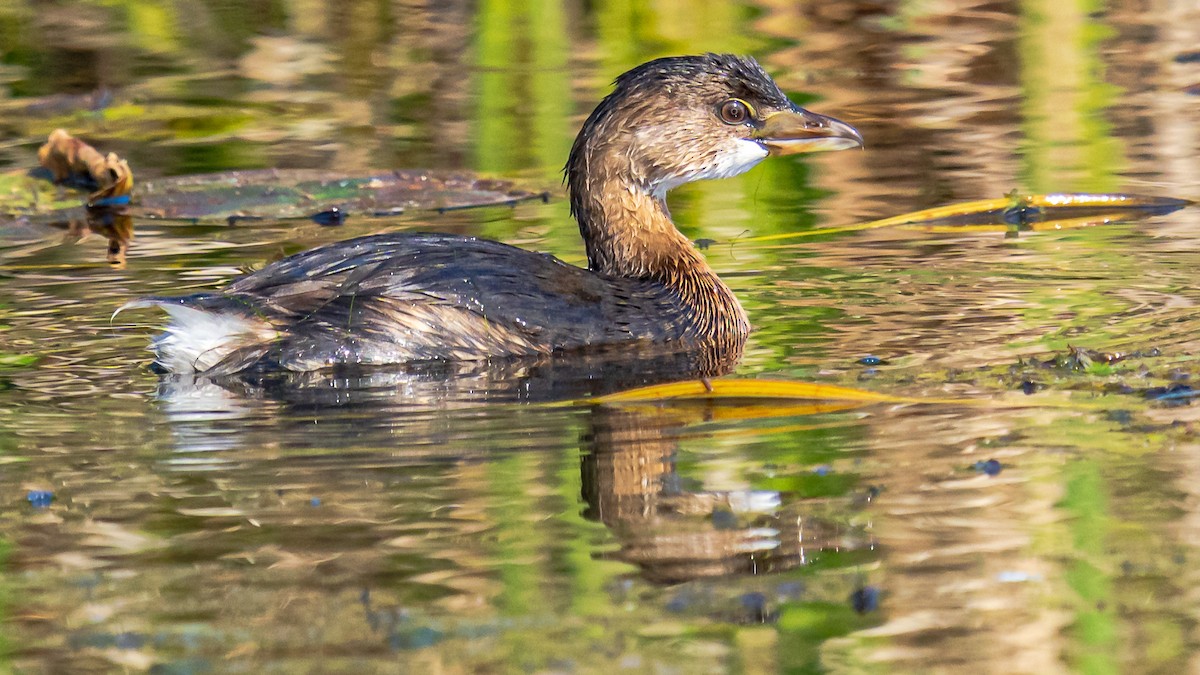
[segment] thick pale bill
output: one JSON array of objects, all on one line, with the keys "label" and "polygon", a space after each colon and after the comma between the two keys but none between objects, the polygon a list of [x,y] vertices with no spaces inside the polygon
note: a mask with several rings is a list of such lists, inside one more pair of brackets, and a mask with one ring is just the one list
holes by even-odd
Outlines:
[{"label": "thick pale bill", "polygon": [[865,145],[862,136],[855,128],[839,120],[798,108],[772,113],[766,117],[761,128],[755,132],[754,138],[763,144],[772,155],[785,155],[856,148]]}]

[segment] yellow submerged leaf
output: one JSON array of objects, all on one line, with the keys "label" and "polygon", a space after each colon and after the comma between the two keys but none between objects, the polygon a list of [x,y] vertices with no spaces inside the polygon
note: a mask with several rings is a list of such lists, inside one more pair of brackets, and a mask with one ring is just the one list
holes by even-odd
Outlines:
[{"label": "yellow submerged leaf", "polygon": [[1193,204],[1190,200],[1129,194],[1098,194],[1076,193],[1030,195],[1022,196],[1014,193],[1002,198],[975,201],[932,208],[892,217],[848,226],[762,236],[742,239],[738,242],[763,242],[889,227],[901,227],[943,232],[1030,230],[1052,230],[1138,220],[1171,212]]},{"label": "yellow submerged leaf", "polygon": [[835,385],[766,379],[723,379],[706,383],[699,381],[689,381],[649,386],[611,394],[593,400],[600,402],[630,402],[675,399],[779,399],[817,401],[889,402],[917,402],[921,400],[900,397]]},{"label": "yellow submerged leaf", "polygon": [[[712,399],[697,398],[668,399],[681,404],[692,403],[690,411],[673,408],[673,418],[681,424],[691,425],[700,423],[740,421],[786,417],[806,417],[847,411],[867,405],[872,401],[811,401],[798,404],[788,399],[762,399],[751,405],[726,402],[718,406],[710,406]],[[648,416],[660,416],[664,413],[661,404],[664,398],[645,401],[607,401],[619,405],[623,410]],[[809,429],[822,426],[816,423],[791,427],[797,429]],[[747,429],[737,429],[739,434],[749,433]]]}]

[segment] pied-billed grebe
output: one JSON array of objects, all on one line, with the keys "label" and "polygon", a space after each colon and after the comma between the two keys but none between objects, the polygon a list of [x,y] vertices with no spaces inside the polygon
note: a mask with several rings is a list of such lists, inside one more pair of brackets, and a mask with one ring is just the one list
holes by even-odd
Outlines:
[{"label": "pied-billed grebe", "polygon": [[235,281],[222,291],[178,297],[150,297],[127,303],[127,307],[160,306],[171,315],[172,323],[152,343],[157,365],[166,372],[225,374],[256,367],[306,371],[338,364],[390,364],[432,359],[475,360],[499,356],[544,354],[619,344],[679,343],[680,347],[718,342],[741,344],[751,325],[736,298],[672,222],[664,199],[667,191],[688,181],[740,175],[769,155],[861,147],[863,138],[849,125],[796,107],[753,58],[711,54],[656,59],[617,77],[615,88],[587,119],[573,145],[565,169],[571,209],[586,245],[589,268],[574,267],[549,256],[490,241],[442,234],[383,234],[352,239],[285,258]]}]

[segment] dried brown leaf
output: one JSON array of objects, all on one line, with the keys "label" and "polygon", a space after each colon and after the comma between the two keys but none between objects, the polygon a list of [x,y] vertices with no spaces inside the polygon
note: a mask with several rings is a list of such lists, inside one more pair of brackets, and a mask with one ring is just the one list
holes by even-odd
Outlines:
[{"label": "dried brown leaf", "polygon": [[63,129],[57,129],[49,135],[47,142],[38,151],[39,162],[53,174],[55,182],[62,182],[73,175],[90,177],[99,188],[88,197],[90,202],[129,194],[133,187],[133,175],[128,163],[112,152],[106,156],[85,142],[72,136]]}]

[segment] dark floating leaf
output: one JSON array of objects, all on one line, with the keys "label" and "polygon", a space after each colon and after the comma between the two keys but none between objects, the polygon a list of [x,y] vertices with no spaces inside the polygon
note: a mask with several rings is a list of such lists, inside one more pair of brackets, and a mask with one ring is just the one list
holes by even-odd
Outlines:
[{"label": "dark floating leaf", "polygon": [[1105,418],[1124,426],[1128,426],[1133,423],[1134,417],[1131,410],[1117,410],[1107,411],[1103,414]]},{"label": "dark floating leaf", "polygon": [[408,630],[391,632],[388,637],[388,645],[395,650],[415,650],[430,647],[442,641],[445,637],[444,633],[436,629],[426,626],[420,626]]},{"label": "dark floating leaf", "polygon": [[878,498],[883,491],[883,487],[876,485],[870,485],[860,492],[855,493],[853,497],[854,502],[860,506],[872,502]]},{"label": "dark floating leaf", "polygon": [[30,490],[26,497],[29,503],[35,508],[42,509],[50,506],[54,499],[54,492],[46,490]]},{"label": "dark floating leaf", "polygon": [[114,646],[119,649],[140,649],[145,645],[146,639],[144,635],[133,632],[124,632],[114,635]]},{"label": "dark floating leaf", "polygon": [[877,587],[871,586],[864,586],[855,590],[850,597],[850,603],[856,613],[863,614],[877,610],[879,606],[880,596],[880,591]]},{"label": "dark floating leaf", "polygon": [[742,608],[746,613],[742,620],[748,623],[773,623],[778,620],[779,613],[769,607],[766,595],[760,592],[750,592],[742,595],[739,599]]},{"label": "dark floating leaf", "polygon": [[347,216],[344,211],[336,207],[315,214],[310,218],[319,225],[328,227],[341,226],[346,222]]},{"label": "dark floating leaf", "polygon": [[779,601],[793,601],[798,600],[803,596],[806,589],[803,581],[785,581],[778,584],[776,588],[776,596]]},{"label": "dark floating leaf", "polygon": [[238,226],[243,221],[261,221],[267,219],[261,216],[231,215],[226,218],[226,226],[233,227]]},{"label": "dark floating leaf", "polygon": [[1181,404],[1200,396],[1200,391],[1186,384],[1175,384],[1168,386],[1150,388],[1144,391],[1143,396],[1150,400],[1169,403]]},{"label": "dark floating leaf", "polygon": [[[528,190],[506,181],[483,179],[466,172],[432,172],[416,170],[394,170],[361,175],[339,174],[315,169],[239,171],[168,178],[142,183],[133,189],[124,212],[136,219],[153,219],[240,225],[247,221],[312,219],[324,225],[332,225],[351,216],[378,217],[396,216],[409,211],[447,211],[498,205],[511,205],[527,200],[548,198],[547,193]],[[37,219],[66,220],[81,217],[78,207],[37,212]],[[120,196],[113,191],[129,187],[131,179],[92,195],[92,203]],[[28,209],[31,205],[17,200],[8,208],[13,212]]]},{"label": "dark floating leaf", "polygon": [[731,511],[724,509],[717,509],[712,512],[711,519],[714,528],[718,530],[732,530],[737,529],[739,523],[736,515]]},{"label": "dark floating leaf", "polygon": [[1003,466],[998,460],[992,459],[987,459],[989,460],[976,462],[972,467],[975,471],[991,476],[995,476],[1002,472]]}]

